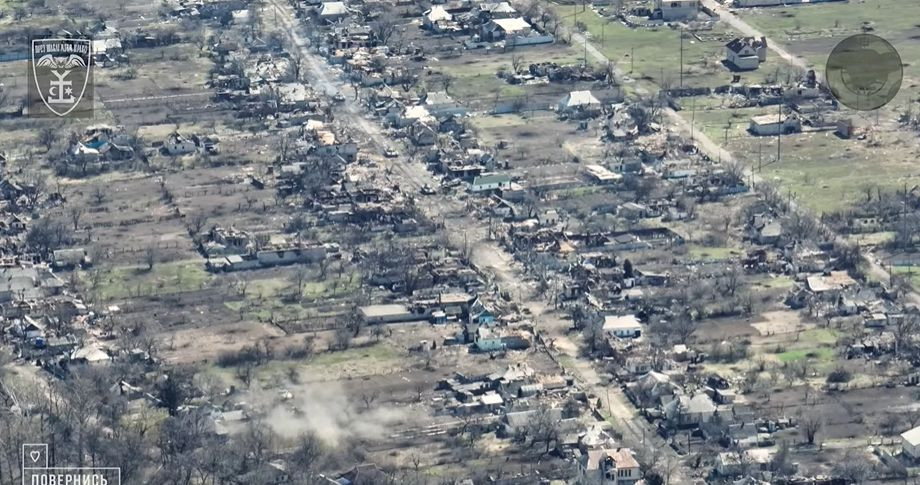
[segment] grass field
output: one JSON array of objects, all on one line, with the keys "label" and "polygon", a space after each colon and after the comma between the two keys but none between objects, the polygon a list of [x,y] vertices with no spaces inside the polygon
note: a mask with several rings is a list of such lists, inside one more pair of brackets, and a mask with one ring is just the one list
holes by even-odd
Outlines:
[{"label": "grass field", "polygon": [[691,245],[688,250],[689,256],[694,259],[711,260],[726,260],[739,257],[742,253],[735,248],[729,247],[708,247],[697,245]]},{"label": "grass field", "polygon": [[289,277],[282,276],[249,280],[243,301],[225,301],[224,306],[235,312],[241,312],[261,321],[268,321],[272,319],[296,319],[314,315],[314,310],[300,303],[321,300],[325,298],[339,297],[353,292],[359,288],[361,283],[361,276],[357,273],[346,272],[340,277],[331,273],[325,278],[321,278],[317,275],[309,278],[302,283],[301,298],[291,297],[296,291],[296,283]]},{"label": "grass field", "polygon": [[[878,146],[869,146],[866,141],[853,139],[843,140],[830,131],[803,133],[785,136],[779,140],[781,156],[779,163],[775,162],[777,151],[777,138],[751,136],[747,130],[751,117],[772,112],[773,108],[704,109],[699,107],[713,104],[712,98],[702,97],[697,101],[683,99],[681,115],[688,121],[693,121],[694,129],[703,132],[716,142],[721,144],[748,167],[761,168],[760,175],[764,180],[779,182],[785,194],[793,194],[798,203],[818,213],[835,211],[845,208],[861,198],[862,188],[869,184],[891,190],[920,183],[920,171],[913,162],[917,154],[916,148],[910,146],[904,134],[889,132],[878,133]],[[688,109],[695,102],[698,109]]]},{"label": "grass field", "polygon": [[830,362],[834,357],[834,353],[833,349],[827,348],[816,348],[812,349],[803,349],[791,350],[776,354],[777,359],[782,363],[792,362],[794,361],[806,359],[812,359],[821,362]]},{"label": "grass field", "polygon": [[80,278],[90,289],[96,280],[95,294],[98,299],[104,301],[123,299],[140,296],[200,290],[214,277],[205,270],[200,260],[193,260],[156,264],[149,271],[146,266],[122,266],[110,268],[97,268],[88,272],[80,272]]},{"label": "grass field", "polygon": [[[651,28],[631,28],[618,21],[612,21],[589,9],[584,11],[579,7],[557,7],[557,12],[562,18],[567,28],[573,28],[578,24],[583,24],[590,42],[625,73],[636,79],[652,92],[664,84],[674,87],[681,85],[680,67],[681,32],[666,26]],[[721,63],[724,56],[724,45],[734,35],[722,25],[717,25],[712,31],[700,31],[696,37],[690,32],[683,33],[683,86],[715,86],[731,83],[733,73]],[[786,74],[787,66],[780,61],[769,59],[757,70],[740,74],[747,83],[762,83]],[[579,50],[579,45],[573,45],[573,49]]]},{"label": "grass field", "polygon": [[812,63],[817,69],[823,71],[828,55],[836,43],[850,35],[862,33],[864,26],[871,28],[870,32],[886,39],[898,50],[904,62],[906,81],[898,98],[905,99],[910,94],[905,88],[915,84],[920,80],[920,45],[916,40],[920,32],[920,2],[913,0],[866,0],[860,1],[820,3],[790,7],[747,9],[736,9],[737,13],[747,22],[768,36],[788,47],[792,52],[802,56]]},{"label": "grass field", "polygon": [[282,381],[292,372],[296,371],[306,380],[333,380],[353,378],[381,373],[398,366],[405,365],[406,361],[404,352],[385,342],[380,342],[335,352],[323,352],[315,355],[306,360],[274,360],[256,369],[255,379],[263,383]]},{"label": "grass field", "polygon": [[797,340],[788,346],[781,352],[774,355],[780,363],[786,363],[804,359],[808,359],[819,364],[827,364],[833,362],[835,358],[834,346],[836,345],[838,336],[837,332],[831,329],[821,328],[811,328],[800,333]]},{"label": "grass field", "polygon": [[777,276],[775,277],[768,277],[758,282],[759,285],[766,288],[775,289],[786,289],[791,288],[794,284],[794,280],[787,276]]},{"label": "grass field", "polygon": [[907,275],[910,279],[911,283],[914,288],[920,287],[920,267],[912,266],[892,266],[891,271],[896,274],[903,275]]},{"label": "grass field", "polygon": [[[432,63],[431,70],[440,72],[452,79],[448,90],[451,95],[461,100],[470,101],[490,102],[498,97],[509,98],[523,96],[533,91],[548,89],[544,86],[534,86],[512,85],[496,76],[500,69],[512,70],[512,56],[519,56],[524,67],[541,62],[555,62],[563,65],[583,62],[583,55],[564,45],[553,45],[522,48],[513,53],[489,54],[472,51],[457,59],[450,59],[443,62]],[[431,90],[444,90],[444,84],[435,80],[427,89]]]}]

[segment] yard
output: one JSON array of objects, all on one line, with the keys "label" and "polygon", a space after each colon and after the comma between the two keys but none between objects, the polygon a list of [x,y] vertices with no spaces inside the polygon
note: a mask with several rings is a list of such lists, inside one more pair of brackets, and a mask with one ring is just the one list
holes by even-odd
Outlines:
[{"label": "yard", "polygon": [[500,70],[512,71],[512,63],[517,63],[522,71],[526,71],[531,63],[554,62],[561,65],[582,64],[585,60],[581,53],[560,42],[552,45],[529,46],[506,51],[465,50],[461,56],[437,60],[429,65],[432,73],[425,81],[426,87],[429,91],[447,90],[449,94],[459,101],[472,108],[490,109],[501,103],[507,103],[517,98],[528,97],[531,101],[549,99],[554,102],[559,100],[573,88],[568,86],[555,84],[511,84],[497,75]]},{"label": "yard", "polygon": [[193,291],[203,289],[214,277],[205,271],[201,260],[188,260],[157,264],[149,269],[145,266],[138,265],[110,267],[99,267],[79,273],[79,277],[91,294],[95,294],[98,301],[109,301],[173,293]]}]

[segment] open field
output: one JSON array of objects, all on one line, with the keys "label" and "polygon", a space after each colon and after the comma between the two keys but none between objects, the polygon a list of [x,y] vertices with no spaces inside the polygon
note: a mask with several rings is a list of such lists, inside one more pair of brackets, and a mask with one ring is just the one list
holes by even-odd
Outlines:
[{"label": "open field", "polygon": [[[899,132],[876,132],[873,140],[841,139],[831,131],[808,132],[774,137],[753,136],[748,131],[750,117],[771,113],[771,108],[692,109],[695,98],[682,100],[683,109],[680,113],[688,122],[693,121],[694,127],[725,147],[740,161],[757,171],[766,181],[778,181],[785,194],[794,194],[797,202],[819,214],[845,208],[859,200],[865,186],[877,186],[889,191],[908,185],[913,187],[920,179],[920,173],[911,161],[920,152],[910,141],[906,134]],[[777,145],[779,143],[780,163],[776,163]],[[703,98],[699,105],[705,106],[710,100]],[[871,179],[865,176],[871,172]]]},{"label": "open field", "polygon": [[[724,46],[734,35],[730,29],[718,24],[711,30],[701,30],[694,33],[681,31],[667,26],[651,28],[630,28],[618,20],[605,17],[591,9],[582,10],[582,5],[575,7],[559,7],[555,10],[562,17],[567,28],[575,28],[576,23],[586,26],[586,38],[608,58],[617,63],[618,68],[652,93],[661,87],[712,87],[729,84],[734,74],[740,74],[742,82],[754,84],[784,80],[790,70],[783,62],[770,58],[755,71],[734,73],[723,64]],[[683,80],[680,74],[681,36],[683,34]],[[573,49],[578,49],[579,45],[573,45]]]},{"label": "open field", "polygon": [[541,111],[534,113],[478,116],[471,121],[471,125],[476,131],[479,139],[487,146],[495,146],[503,143],[505,147],[498,151],[507,159],[511,168],[526,170],[533,167],[562,164],[570,162],[575,158],[590,158],[592,147],[600,145],[595,136],[595,130],[578,130],[575,124],[558,120],[554,113]]},{"label": "open field", "polygon": [[869,32],[886,39],[898,50],[904,63],[905,79],[898,97],[888,106],[903,107],[903,103],[910,97],[920,81],[920,63],[914,61],[920,57],[920,48],[916,41],[920,28],[916,20],[920,14],[920,4],[911,0],[875,0],[858,2],[830,2],[791,7],[739,9],[734,10],[745,21],[806,59],[818,70],[823,71],[828,54],[837,43],[848,36],[864,32],[864,27],[870,27]]}]

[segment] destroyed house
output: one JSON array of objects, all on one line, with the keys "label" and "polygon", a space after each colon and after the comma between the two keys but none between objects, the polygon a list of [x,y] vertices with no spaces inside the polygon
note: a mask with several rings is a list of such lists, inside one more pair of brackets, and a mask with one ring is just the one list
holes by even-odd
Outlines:
[{"label": "destroyed house", "polygon": [[319,19],[325,22],[334,23],[343,19],[349,15],[348,9],[344,2],[324,2],[316,7],[316,14]]},{"label": "destroyed house", "polygon": [[37,300],[59,293],[64,286],[64,282],[46,268],[34,267],[25,268],[17,267],[0,268],[0,303],[16,300],[30,299]]}]

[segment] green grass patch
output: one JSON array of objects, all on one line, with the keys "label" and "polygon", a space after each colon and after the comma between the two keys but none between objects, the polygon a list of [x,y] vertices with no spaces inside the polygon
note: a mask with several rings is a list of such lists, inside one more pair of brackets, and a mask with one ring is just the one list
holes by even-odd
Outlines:
[{"label": "green grass patch", "polygon": [[911,283],[914,288],[920,287],[920,265],[916,266],[891,266],[891,272],[895,274],[902,275],[909,277]]},{"label": "green grass patch", "polygon": [[[496,76],[500,69],[512,71],[512,57],[519,56],[524,70],[531,64],[542,62],[555,62],[562,65],[580,63],[583,59],[582,55],[571,48],[560,45],[553,45],[544,47],[529,48],[493,54],[473,53],[466,54],[458,60],[454,59],[439,63],[434,63],[430,66],[433,71],[440,72],[452,80],[448,88],[448,94],[461,101],[475,101],[486,103],[498,100],[525,96],[529,93],[548,89],[543,85],[513,85]],[[425,87],[430,91],[444,89],[444,84],[436,79]]]},{"label": "green grass patch", "polygon": [[391,345],[385,342],[380,342],[366,347],[352,348],[343,351],[333,352],[326,352],[318,355],[309,361],[309,366],[333,366],[348,362],[367,359],[377,361],[395,360],[401,357],[402,353],[398,351]]},{"label": "green grass patch", "polygon": [[301,298],[295,298],[296,284],[290,277],[267,278],[250,280],[243,301],[224,306],[236,312],[241,311],[259,321],[296,319],[312,316],[312,310],[302,305],[302,301],[314,301],[346,295],[358,290],[361,285],[361,274],[356,272],[346,272],[339,276],[330,272],[325,279],[318,279],[320,275],[314,275],[312,280],[304,281],[302,285]]},{"label": "green grass patch", "polygon": [[255,379],[263,382],[282,381],[293,371],[297,371],[303,376],[330,375],[335,374],[345,366],[349,366],[353,369],[360,368],[359,374],[363,373],[371,374],[385,368],[401,365],[405,359],[406,353],[386,342],[382,341],[365,346],[349,348],[345,350],[332,352],[328,351],[316,354],[306,360],[273,360],[257,368],[254,375]]},{"label": "green grass patch", "polygon": [[100,300],[107,301],[143,296],[192,291],[202,289],[213,279],[213,275],[207,272],[199,259],[156,264],[150,270],[145,266],[136,265],[107,268],[95,268],[90,271],[81,271],[79,276],[90,292]]},{"label": "green grass patch", "polygon": [[[723,65],[725,37],[733,35],[726,26],[718,23],[712,31],[700,32],[697,37],[690,32],[684,32],[681,43],[681,31],[665,26],[642,28],[630,28],[617,20],[606,18],[589,9],[583,10],[581,5],[555,8],[568,29],[572,29],[578,24],[584,25],[589,42],[611,61],[617,64],[622,72],[634,78],[651,91],[665,85],[675,87],[681,85],[680,51],[683,43],[683,86],[713,86],[729,84],[734,73]],[[743,81],[751,84],[771,82],[776,79],[784,79],[789,68],[781,60],[769,58],[759,69],[741,74]],[[575,43],[572,48],[578,51],[581,46]]]},{"label": "green grass patch", "polygon": [[799,343],[810,345],[823,345],[832,346],[836,344],[838,337],[838,332],[835,330],[827,328],[813,328],[799,333]]},{"label": "green grass patch", "polygon": [[775,355],[777,358],[782,363],[792,362],[804,359],[809,359],[821,362],[831,362],[834,358],[834,351],[829,348],[813,348],[809,349],[803,349],[789,350]]},{"label": "green grass patch", "polygon": [[478,116],[471,119],[470,121],[476,130],[487,130],[499,128],[505,128],[521,126],[529,121],[525,118],[516,114],[508,114],[504,115]]},{"label": "green grass patch", "polygon": [[[776,108],[750,108],[698,109],[694,112],[688,109],[689,102],[683,99],[680,115],[693,123],[694,129],[705,134],[728,150],[745,165],[754,169],[764,180],[778,183],[784,195],[793,195],[798,203],[818,214],[844,209],[864,199],[863,188],[867,185],[878,186],[888,192],[905,185],[912,186],[920,183],[920,174],[913,165],[910,146],[896,134],[880,133],[880,146],[873,147],[861,140],[841,140],[831,132],[798,133],[778,138],[754,136],[747,131],[751,117],[775,112]],[[871,170],[872,178],[866,178],[867,170]],[[776,162],[779,143],[780,161]]]},{"label": "green grass patch", "polygon": [[792,278],[785,276],[779,276],[775,277],[768,277],[761,281],[760,285],[767,288],[776,289],[786,289],[790,288],[794,285],[794,281]]}]

